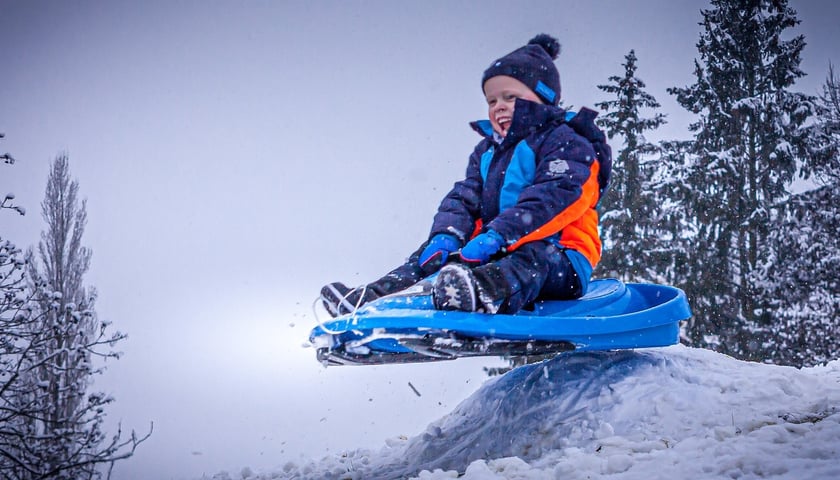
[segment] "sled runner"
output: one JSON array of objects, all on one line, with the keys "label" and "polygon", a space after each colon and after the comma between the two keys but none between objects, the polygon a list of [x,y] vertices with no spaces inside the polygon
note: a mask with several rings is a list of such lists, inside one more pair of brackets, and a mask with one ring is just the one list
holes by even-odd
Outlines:
[{"label": "sled runner", "polygon": [[509,315],[434,310],[431,294],[431,283],[424,281],[404,291],[378,299],[363,306],[354,313],[335,318],[316,327],[310,332],[310,342],[317,350],[317,359],[328,365],[361,365],[439,361],[471,356],[507,356],[538,355],[577,350],[581,351],[627,349],[666,346],[678,343],[679,322],[692,316],[684,292],[674,287],[650,284],[624,283],[613,278],[591,281],[586,295],[576,300],[545,300],[536,302],[532,309]]}]

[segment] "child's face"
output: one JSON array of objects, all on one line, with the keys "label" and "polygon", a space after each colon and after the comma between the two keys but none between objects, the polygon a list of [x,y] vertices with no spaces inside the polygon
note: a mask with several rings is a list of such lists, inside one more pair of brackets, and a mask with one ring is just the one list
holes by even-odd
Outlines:
[{"label": "child's face", "polygon": [[489,110],[488,115],[494,131],[502,137],[506,136],[513,117],[515,101],[518,98],[538,103],[543,103],[535,93],[523,83],[513,77],[500,75],[492,77],[485,82],[484,91]]}]

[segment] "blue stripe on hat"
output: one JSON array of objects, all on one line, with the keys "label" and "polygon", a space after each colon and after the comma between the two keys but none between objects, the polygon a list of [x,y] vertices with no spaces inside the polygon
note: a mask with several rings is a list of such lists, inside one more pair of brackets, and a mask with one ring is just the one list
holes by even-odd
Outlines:
[{"label": "blue stripe on hat", "polygon": [[535,90],[536,93],[540,95],[550,103],[554,104],[556,96],[554,90],[549,87],[544,83],[542,81],[538,81]]}]

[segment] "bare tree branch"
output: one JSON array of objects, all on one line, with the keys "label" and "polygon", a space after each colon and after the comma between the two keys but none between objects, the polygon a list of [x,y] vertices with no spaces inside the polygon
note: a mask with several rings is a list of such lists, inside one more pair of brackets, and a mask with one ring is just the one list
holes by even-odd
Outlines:
[{"label": "bare tree branch", "polygon": [[[94,376],[103,372],[105,366],[99,366],[93,361],[119,357],[120,353],[111,349],[126,337],[124,333],[107,331],[110,323],[98,320],[95,309],[96,290],[84,286],[83,278],[90,265],[91,251],[81,245],[87,218],[85,200],[78,200],[78,182],[71,180],[67,155],[59,155],[51,167],[41,212],[48,227],[42,234],[36,254],[30,250],[25,254],[11,242],[0,239],[0,478],[17,479],[101,479],[104,473],[110,476],[115,462],[131,457],[138,446],[152,435],[153,425],[142,437],[133,431],[125,439],[121,427],[111,436],[104,431],[105,410],[115,399],[101,392],[88,392]],[[0,206],[7,208],[14,195],[8,195]]]}]

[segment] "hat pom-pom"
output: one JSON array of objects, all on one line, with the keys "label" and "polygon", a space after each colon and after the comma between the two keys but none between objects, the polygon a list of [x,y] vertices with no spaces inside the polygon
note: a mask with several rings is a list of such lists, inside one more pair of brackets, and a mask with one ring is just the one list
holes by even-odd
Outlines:
[{"label": "hat pom-pom", "polygon": [[547,34],[542,33],[536,36],[527,43],[530,45],[532,44],[541,46],[553,60],[557,58],[561,49],[561,45],[557,39]]}]

